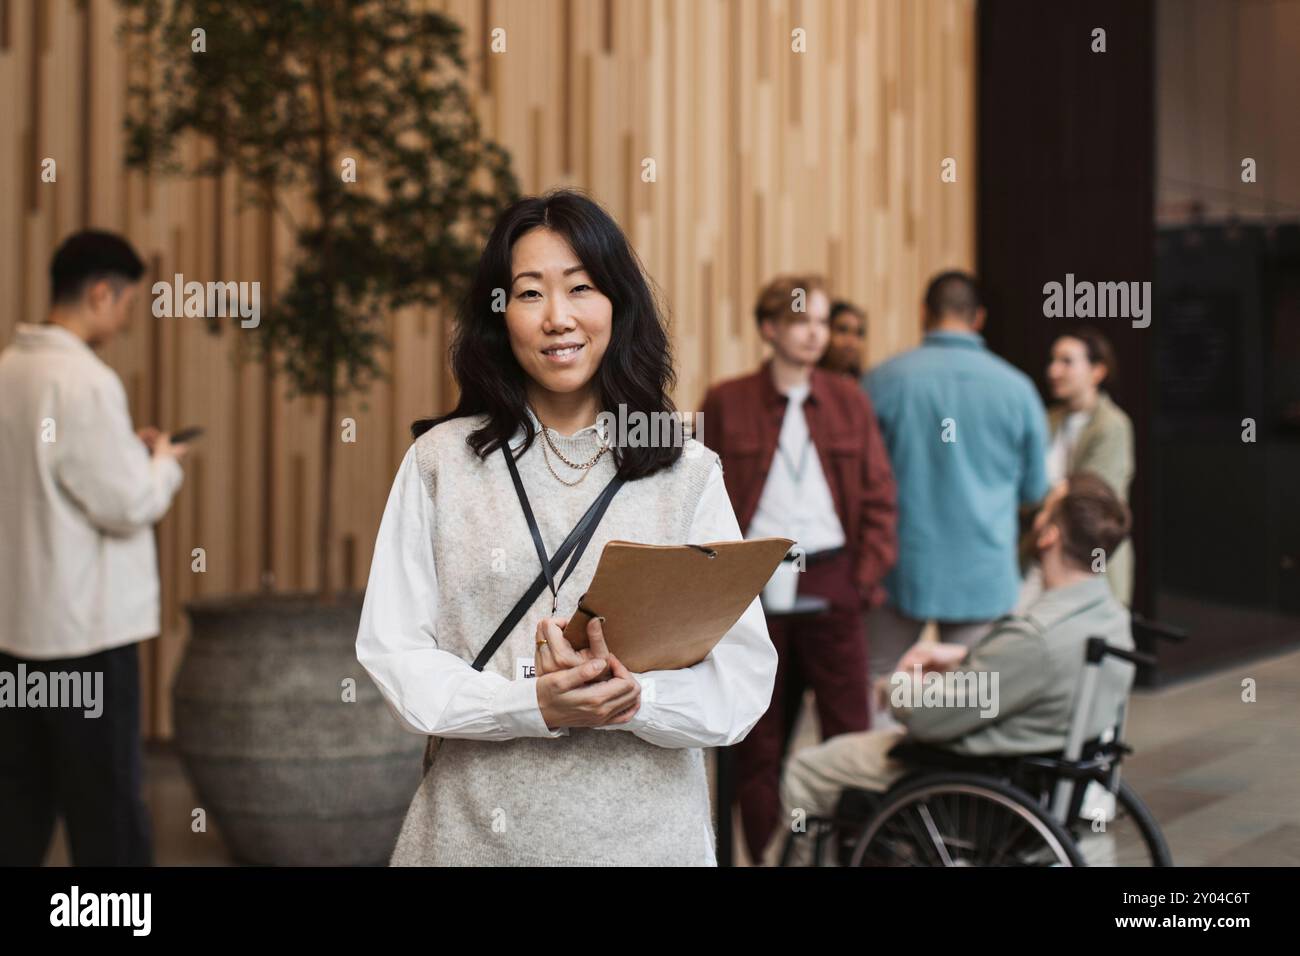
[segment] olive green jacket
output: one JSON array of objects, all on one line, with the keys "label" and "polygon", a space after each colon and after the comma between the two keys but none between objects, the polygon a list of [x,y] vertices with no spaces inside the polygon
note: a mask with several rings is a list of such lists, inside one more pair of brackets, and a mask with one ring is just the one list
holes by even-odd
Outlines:
[{"label": "olive green jacket", "polygon": [[[1135,471],[1133,430],[1130,418],[1103,392],[1099,396],[1093,415],[1082,430],[1066,464],[1067,476],[1086,471],[1093,472],[1106,481],[1120,498],[1127,504],[1130,484]],[[1107,573],[1113,593],[1126,607],[1131,604],[1133,587],[1134,559],[1131,540],[1125,540],[1107,560]],[[1066,408],[1058,405],[1048,411],[1050,433],[1054,438],[1066,415]]]}]

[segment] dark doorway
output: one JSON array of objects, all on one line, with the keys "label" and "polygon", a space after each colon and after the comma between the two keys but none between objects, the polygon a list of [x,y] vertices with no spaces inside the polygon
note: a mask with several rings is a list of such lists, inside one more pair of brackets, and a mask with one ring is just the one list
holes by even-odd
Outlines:
[{"label": "dark doorway", "polygon": [[[1070,320],[1045,316],[1044,284],[1054,281],[1152,282],[1151,325],[1141,329],[1122,316],[1090,319],[1113,341],[1121,376],[1112,396],[1134,421],[1137,473],[1131,490],[1137,570],[1133,608],[1148,617],[1188,630],[1192,639],[1177,647],[1162,645],[1160,680],[1182,677],[1300,642],[1300,379],[1300,268],[1295,227],[1209,224],[1157,229],[1157,26],[1168,10],[1145,0],[1041,3],[1034,0],[982,0],[978,9],[978,266],[989,300],[988,345],[1042,383],[1050,343]],[[1256,442],[1242,442],[1243,418],[1257,422]],[[1105,52],[1097,51],[1097,29],[1104,30]]]}]

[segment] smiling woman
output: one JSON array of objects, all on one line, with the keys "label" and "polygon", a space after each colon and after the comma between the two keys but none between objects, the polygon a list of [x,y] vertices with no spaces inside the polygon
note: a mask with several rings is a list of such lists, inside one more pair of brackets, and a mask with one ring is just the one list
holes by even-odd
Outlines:
[{"label": "smiling woman", "polygon": [[[488,420],[471,435],[470,444],[481,455],[497,450],[521,426],[527,449],[537,437],[525,409],[528,405],[551,426],[567,433],[592,422],[600,409],[662,413],[675,411],[668,395],[675,380],[666,326],[649,278],[618,226],[598,204],[575,190],[556,190],[543,196],[522,199],[502,214],[486,244],[471,289],[459,313],[452,351],[453,371],[462,391],[457,407],[440,421],[485,414]],[[677,461],[682,447],[650,449],[614,448],[620,476],[635,481]],[[412,427],[417,437],[437,422],[423,419]]]},{"label": "smiling woman", "polygon": [[528,377],[526,388],[531,404],[570,406],[552,408],[552,417],[561,428],[574,423],[571,416],[577,413],[579,425],[587,408],[573,408],[575,401],[590,406],[595,399],[583,385],[592,380],[609,344],[612,312],[611,300],[594,286],[585,266],[577,260],[566,238],[548,227],[537,227],[516,242],[513,259],[518,270],[512,278],[505,318],[513,355]]},{"label": "smiling woman", "polygon": [[777,661],[757,598],[705,661],[688,668],[633,674],[606,648],[599,618],[588,627],[589,648],[574,650],[561,632],[593,575],[601,550],[612,538],[651,544],[701,543],[741,538],[716,456],[689,437],[670,444],[616,444],[601,416],[669,415],[673,371],[664,323],[648,279],[618,226],[598,204],[581,193],[563,190],[521,200],[501,213],[484,250],[471,288],[459,312],[451,363],[461,390],[458,406],[443,419],[418,421],[381,522],[357,642],[357,655],[406,729],[432,737],[424,780],[410,806],[391,862],[397,865],[714,865],[716,857],[702,747],[727,746],[743,738],[769,705]]}]

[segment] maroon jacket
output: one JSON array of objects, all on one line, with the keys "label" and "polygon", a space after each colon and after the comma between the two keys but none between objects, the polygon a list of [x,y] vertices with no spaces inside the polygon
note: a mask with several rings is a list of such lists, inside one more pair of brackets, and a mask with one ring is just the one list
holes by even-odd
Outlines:
[{"label": "maroon jacket", "polygon": [[[896,489],[892,471],[870,400],[853,379],[814,367],[803,411],[857,572],[857,582],[873,608],[884,601],[883,578],[896,560]],[[726,487],[743,534],[753,518],[776,450],[787,401],[773,384],[769,359],[754,373],[717,384],[709,389],[702,406],[701,436],[705,445],[720,454]]]}]

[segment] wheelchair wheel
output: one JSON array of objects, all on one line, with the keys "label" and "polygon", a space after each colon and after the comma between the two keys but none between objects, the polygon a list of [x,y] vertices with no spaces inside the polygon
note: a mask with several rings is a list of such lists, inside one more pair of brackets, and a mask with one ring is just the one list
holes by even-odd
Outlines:
[{"label": "wheelchair wheel", "polygon": [[1116,794],[1114,819],[1079,820],[1071,827],[1076,843],[1088,866],[1163,867],[1173,866],[1171,855],[1162,833],[1151,812],[1127,783],[1122,780]]},{"label": "wheelchair wheel", "polygon": [[877,813],[866,823],[853,851],[850,866],[1081,866],[1085,863],[1069,833],[1055,821],[1023,790],[992,778],[975,774],[939,773],[901,784],[884,797]]}]

